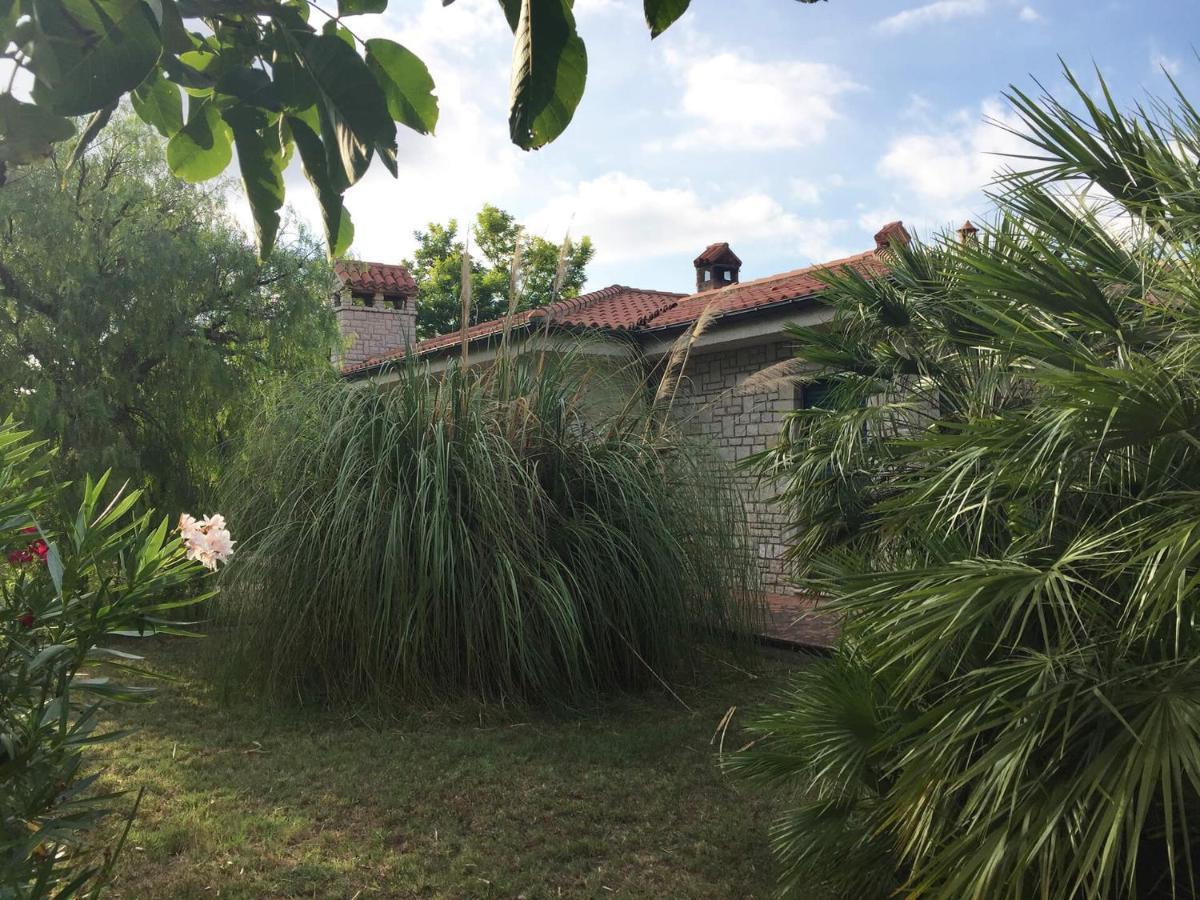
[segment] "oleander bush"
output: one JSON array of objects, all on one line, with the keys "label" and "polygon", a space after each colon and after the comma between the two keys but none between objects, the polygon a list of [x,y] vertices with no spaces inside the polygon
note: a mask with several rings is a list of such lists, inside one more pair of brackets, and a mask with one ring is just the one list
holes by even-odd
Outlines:
[{"label": "oleander bush", "polygon": [[754,565],[737,490],[709,455],[651,416],[634,385],[572,351],[561,354],[505,354],[496,365],[457,366],[435,375],[414,362],[396,369],[389,385],[322,383],[286,391],[272,403],[247,443],[227,496],[249,536],[228,574],[223,608],[235,626],[236,669],[277,696],[324,700],[426,696],[452,691],[501,700],[573,699],[602,690],[636,688],[670,678],[693,659],[697,638],[724,640],[748,633],[758,606]]},{"label": "oleander bush", "polygon": [[992,193],[999,217],[976,238],[892,248],[892,278],[869,280],[843,273],[831,277],[832,324],[823,331],[796,331],[799,361],[830,386],[824,408],[796,412],[778,446],[758,461],[764,472],[783,479],[797,526],[796,561],[806,583],[830,595],[846,626],[838,653],[800,672],[790,693],[759,718],[754,746],[728,760],[733,769],[792,791],[793,801],[772,834],[792,896],[978,898],[1182,898],[1200,895],[1200,238],[1200,115],[1182,94],[1122,113],[1103,87],[1095,99],[1067,71],[1075,95],[1068,101],[1009,93],[1030,149]]},{"label": "oleander bush", "polygon": [[149,688],[125,682],[137,674],[139,655],[108,645],[113,638],[179,632],[178,612],[207,598],[196,591],[203,553],[210,568],[229,551],[227,532],[216,556],[202,543],[170,532],[168,522],[139,509],[140,492],[109,489],[106,476],[72,490],[47,479],[47,448],[9,420],[0,424],[0,661],[0,897],[25,898],[91,896],[103,887],[120,846],[98,842],[92,829],[104,817],[137,804],[97,789],[98,772],[87,767],[89,746],[122,736],[99,728],[101,703],[147,700]]}]

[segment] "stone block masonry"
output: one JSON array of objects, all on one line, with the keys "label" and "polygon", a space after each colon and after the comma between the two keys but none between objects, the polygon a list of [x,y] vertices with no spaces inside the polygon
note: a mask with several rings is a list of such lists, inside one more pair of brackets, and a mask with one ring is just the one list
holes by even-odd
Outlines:
[{"label": "stone block masonry", "polygon": [[343,366],[356,365],[370,359],[414,345],[416,340],[415,329],[416,317],[410,301],[401,301],[404,305],[400,308],[393,308],[389,306],[341,305],[334,307],[339,331],[343,341],[343,348],[335,361]]},{"label": "stone block masonry", "polygon": [[[752,393],[740,394],[736,390],[746,378],[794,355],[786,340],[756,345],[692,355],[685,367],[673,410],[686,431],[708,440],[725,459],[737,464],[772,445],[780,431],[785,415],[793,409],[795,391],[789,382]],[[764,588],[771,593],[790,593],[795,590],[790,581],[785,560],[789,520],[784,510],[770,499],[776,492],[776,485],[762,484],[751,474],[740,472],[735,477],[746,501],[749,534],[756,547]]]}]

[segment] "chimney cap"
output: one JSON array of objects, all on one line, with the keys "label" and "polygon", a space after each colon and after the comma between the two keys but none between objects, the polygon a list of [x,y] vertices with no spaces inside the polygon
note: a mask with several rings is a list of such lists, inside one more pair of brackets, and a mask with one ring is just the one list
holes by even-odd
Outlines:
[{"label": "chimney cap", "polygon": [[698,268],[715,264],[722,264],[740,267],[743,263],[738,256],[732,251],[728,242],[719,242],[708,245],[694,261],[694,266]]},{"label": "chimney cap", "polygon": [[874,236],[877,252],[888,250],[893,243],[905,245],[911,243],[911,236],[903,224],[901,219],[885,224]]}]

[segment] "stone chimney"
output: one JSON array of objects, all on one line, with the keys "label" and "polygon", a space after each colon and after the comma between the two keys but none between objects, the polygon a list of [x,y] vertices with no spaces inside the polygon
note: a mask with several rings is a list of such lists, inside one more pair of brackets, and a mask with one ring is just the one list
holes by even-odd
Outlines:
[{"label": "stone chimney", "polygon": [[416,343],[416,316],[415,301],[418,287],[405,266],[341,260],[333,265],[337,282],[332,300],[342,345],[334,355],[333,362],[340,367],[354,366],[375,358],[388,355],[401,355]]},{"label": "stone chimney", "polygon": [[733,252],[726,241],[709,245],[694,261],[696,273],[696,292],[703,292],[738,283],[742,262]]},{"label": "stone chimney", "polygon": [[874,236],[877,254],[887,251],[895,244],[906,245],[911,242],[911,236],[905,228],[901,219],[884,225]]},{"label": "stone chimney", "polygon": [[978,229],[969,219],[957,230],[960,243],[964,245],[977,240]]}]

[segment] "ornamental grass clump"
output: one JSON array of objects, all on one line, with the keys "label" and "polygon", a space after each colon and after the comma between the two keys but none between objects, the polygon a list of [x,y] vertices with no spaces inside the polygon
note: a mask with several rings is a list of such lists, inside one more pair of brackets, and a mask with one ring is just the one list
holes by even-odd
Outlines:
[{"label": "ornamental grass clump", "polygon": [[266,409],[228,495],[251,533],[231,567],[226,612],[236,621],[237,661],[272,693],[310,699],[386,697],[462,692],[493,699],[569,699],[607,689],[638,688],[675,675],[701,635],[724,639],[749,632],[756,607],[755,570],[736,490],[704,452],[636,410],[619,377],[584,364],[579,354],[506,355],[497,366],[452,367],[437,376],[415,363],[399,368],[391,384],[322,384],[285,391]]}]

